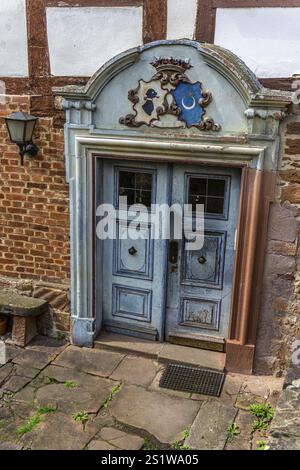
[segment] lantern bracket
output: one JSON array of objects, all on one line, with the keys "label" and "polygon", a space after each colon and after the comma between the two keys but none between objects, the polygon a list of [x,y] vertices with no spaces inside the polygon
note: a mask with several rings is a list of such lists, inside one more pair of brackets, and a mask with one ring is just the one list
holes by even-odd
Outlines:
[{"label": "lantern bracket", "polygon": [[21,166],[24,166],[24,159],[25,155],[27,155],[32,158],[34,158],[38,153],[38,148],[35,144],[31,143],[27,143],[23,144],[18,144],[19,149],[19,153],[21,161]]}]

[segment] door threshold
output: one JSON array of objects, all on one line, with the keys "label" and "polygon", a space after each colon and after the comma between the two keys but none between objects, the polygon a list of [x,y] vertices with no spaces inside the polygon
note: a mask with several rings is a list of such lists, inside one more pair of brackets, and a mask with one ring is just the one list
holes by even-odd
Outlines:
[{"label": "door threshold", "polygon": [[167,343],[162,343],[150,341],[143,339],[111,333],[103,332],[95,341],[95,348],[120,352],[129,355],[141,356],[150,358],[162,363],[174,363],[224,371],[225,367],[225,354],[221,352],[212,351]]},{"label": "door threshold", "polygon": [[215,336],[211,336],[202,334],[187,334],[180,332],[175,331],[171,331],[168,336],[168,341],[173,344],[190,347],[193,348],[202,349],[224,353],[226,350],[226,342],[225,338]]}]

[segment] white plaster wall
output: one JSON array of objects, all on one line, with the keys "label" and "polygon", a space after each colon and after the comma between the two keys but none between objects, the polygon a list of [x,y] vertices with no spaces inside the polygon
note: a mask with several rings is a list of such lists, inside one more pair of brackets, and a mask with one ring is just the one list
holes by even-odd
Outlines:
[{"label": "white plaster wall", "polygon": [[25,0],[0,0],[0,76],[7,77],[24,77],[28,76],[28,60],[27,37],[26,12]]},{"label": "white plaster wall", "polygon": [[195,28],[197,11],[197,0],[168,0],[168,8],[167,31],[167,39],[179,39],[184,38],[193,39],[194,37]]},{"label": "white plaster wall", "polygon": [[143,14],[142,7],[79,7],[73,8],[61,7],[53,8],[49,7],[47,11],[47,26],[51,71],[52,75],[59,76],[91,76],[107,61],[118,53],[135,46],[142,44],[142,32]]},{"label": "white plaster wall", "polygon": [[228,49],[235,53],[244,60],[256,75],[262,78],[279,77],[287,77],[300,72],[300,8],[251,8],[227,9],[217,9],[215,43]]}]

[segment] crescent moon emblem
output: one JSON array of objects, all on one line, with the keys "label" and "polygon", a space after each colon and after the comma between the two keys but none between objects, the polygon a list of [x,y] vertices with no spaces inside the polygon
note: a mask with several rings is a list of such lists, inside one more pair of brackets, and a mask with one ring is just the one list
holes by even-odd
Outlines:
[{"label": "crescent moon emblem", "polygon": [[196,104],[196,101],[194,97],[192,98],[193,100],[193,104],[191,106],[187,106],[184,102],[184,99],[182,99],[182,104],[183,108],[187,110],[191,110],[195,108]]}]

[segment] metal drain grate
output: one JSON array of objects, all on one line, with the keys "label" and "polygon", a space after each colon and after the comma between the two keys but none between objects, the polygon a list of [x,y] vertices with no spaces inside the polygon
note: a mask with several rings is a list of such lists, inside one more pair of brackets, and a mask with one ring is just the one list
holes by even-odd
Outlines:
[{"label": "metal drain grate", "polygon": [[167,367],[160,381],[160,387],[173,390],[201,394],[218,397],[221,395],[222,390],[225,379],[225,374],[217,371],[201,368],[188,367],[175,364],[169,364]]}]

